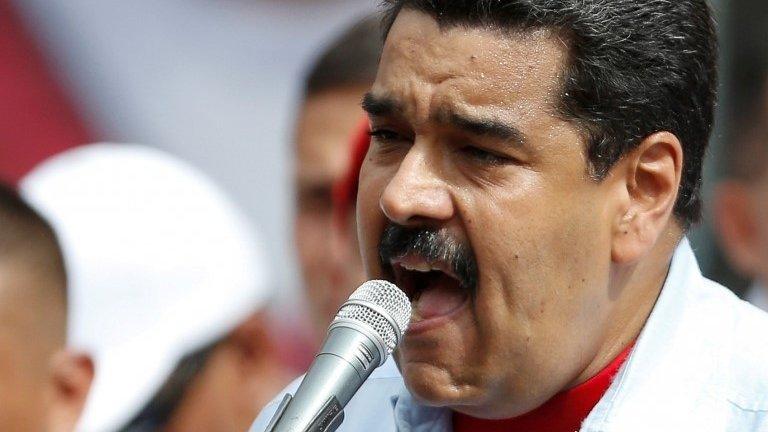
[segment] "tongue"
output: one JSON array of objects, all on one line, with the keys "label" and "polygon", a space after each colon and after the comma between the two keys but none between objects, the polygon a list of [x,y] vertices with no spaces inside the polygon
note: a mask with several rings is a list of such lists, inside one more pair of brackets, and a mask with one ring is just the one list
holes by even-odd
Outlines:
[{"label": "tongue", "polygon": [[458,287],[458,282],[445,276],[437,279],[421,292],[420,297],[414,302],[413,306],[415,314],[422,319],[427,319],[436,317],[446,315],[460,307],[464,303],[466,296],[465,292]]}]

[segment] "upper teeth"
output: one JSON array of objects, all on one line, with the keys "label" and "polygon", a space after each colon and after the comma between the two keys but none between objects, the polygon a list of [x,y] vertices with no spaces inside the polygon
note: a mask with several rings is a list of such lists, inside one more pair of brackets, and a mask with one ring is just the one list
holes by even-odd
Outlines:
[{"label": "upper teeth", "polygon": [[425,272],[429,272],[435,270],[440,270],[439,268],[433,267],[427,263],[424,262],[420,263],[405,263],[401,264],[403,268],[410,271]]}]

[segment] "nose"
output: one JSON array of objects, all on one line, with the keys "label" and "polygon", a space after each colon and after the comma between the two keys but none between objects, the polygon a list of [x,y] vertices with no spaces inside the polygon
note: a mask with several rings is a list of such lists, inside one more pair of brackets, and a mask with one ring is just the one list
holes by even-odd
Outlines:
[{"label": "nose", "polygon": [[391,221],[404,226],[415,225],[438,221],[446,221],[452,218],[454,213],[454,208],[450,192],[445,181],[440,174],[440,164],[430,160],[428,151],[417,144],[412,146],[400,164],[397,171],[386,187],[380,199],[380,206],[383,212]]}]

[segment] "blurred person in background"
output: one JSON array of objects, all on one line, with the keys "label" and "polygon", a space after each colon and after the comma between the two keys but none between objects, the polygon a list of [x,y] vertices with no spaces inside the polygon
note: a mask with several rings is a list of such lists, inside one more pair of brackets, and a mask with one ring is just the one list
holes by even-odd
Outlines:
[{"label": "blurred person in background", "polygon": [[355,279],[350,279],[347,285],[351,286],[365,279],[365,275],[359,251],[357,233],[357,225],[355,216],[359,174],[371,141],[369,122],[367,118],[361,118],[347,146],[347,163],[343,176],[334,183],[333,190],[333,205],[331,235],[331,271]]},{"label": "blurred person in background", "polygon": [[46,161],[23,179],[20,188],[31,203],[50,220],[61,241],[69,275],[72,318],[68,343],[93,355],[96,377],[77,430],[89,432],[126,431],[184,431],[231,432],[244,430],[257,411],[288,379],[274,353],[263,311],[271,292],[266,276],[260,244],[241,213],[210,180],[189,165],[158,150],[140,146],[101,144],[72,149]]},{"label": "blurred person in background", "polygon": [[768,20],[768,3],[761,0],[731,0],[730,35],[728,40],[730,51],[730,103],[725,107],[728,120],[727,142],[723,156],[724,178],[715,188],[713,205],[714,227],[720,239],[720,245],[727,260],[736,272],[747,280],[735,280],[742,288],[745,299],[768,312],[768,28],[765,24]]},{"label": "blurred person in background", "polygon": [[[364,116],[360,103],[363,95],[374,81],[381,47],[381,36],[378,16],[369,16],[346,30],[315,60],[306,77],[295,135],[294,181],[296,189],[296,216],[294,236],[299,257],[306,294],[309,304],[315,342],[319,343],[338,308],[357,286],[365,280],[355,238],[334,238],[333,185],[343,177],[349,160],[349,143],[356,126]],[[339,261],[345,261],[346,265],[335,265]]]},{"label": "blurred person in background", "polygon": [[727,178],[719,184],[716,190],[714,209],[716,226],[722,245],[731,264],[741,273],[755,281],[746,294],[746,299],[761,309],[768,311],[768,75],[765,75],[762,90],[755,91],[757,101],[750,108],[744,110],[736,128],[737,136],[727,155]]},{"label": "blurred person in background", "polygon": [[[45,60],[91,132],[86,135],[103,141],[143,142],[173,153],[201,168],[240,203],[248,215],[262,229],[262,236],[270,246],[269,265],[273,280],[281,287],[276,302],[282,307],[303,296],[292,234],[294,198],[291,172],[294,154],[285,145],[292,140],[306,66],[340,30],[376,8],[375,0],[275,0],[241,1],[201,0],[136,1],[48,0],[12,0],[45,54]],[[34,131],[37,125],[30,128],[19,127],[19,118],[31,112],[13,105],[0,121],[16,129]],[[10,157],[0,159],[0,165],[28,149],[9,140]],[[10,59],[2,54],[19,52],[3,50],[0,40],[0,71]],[[45,118],[53,117],[55,105],[43,104]],[[17,57],[28,58],[30,53],[22,51]],[[4,37],[8,29],[0,18]],[[71,141],[80,144],[97,139]]]},{"label": "blurred person in background", "polygon": [[89,358],[65,349],[67,310],[66,275],[63,260],[55,234],[47,222],[31,208],[10,188],[0,184],[0,431],[41,431],[60,432],[72,430],[84,404],[93,373],[93,366]]}]

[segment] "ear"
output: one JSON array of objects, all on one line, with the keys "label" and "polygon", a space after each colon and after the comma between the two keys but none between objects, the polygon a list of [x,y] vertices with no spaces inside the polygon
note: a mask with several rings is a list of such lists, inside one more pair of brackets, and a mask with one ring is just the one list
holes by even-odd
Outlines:
[{"label": "ear", "polygon": [[267,330],[267,322],[264,314],[257,313],[250,316],[237,327],[230,335],[230,340],[237,352],[241,366],[244,372],[248,373],[250,368],[257,367],[258,364],[269,359],[272,354],[275,350]]},{"label": "ear", "polygon": [[714,225],[729,260],[742,274],[754,277],[759,266],[760,249],[758,243],[758,217],[754,212],[748,186],[740,182],[732,180],[719,184],[715,192],[714,208]]},{"label": "ear", "polygon": [[238,365],[241,383],[240,387],[241,403],[242,410],[247,412],[256,409],[250,416],[256,415],[261,408],[284,386],[289,382],[292,376],[285,367],[278,350],[269,332],[269,320],[266,313],[255,313],[238,326],[231,334],[227,342],[233,346],[238,358]]},{"label": "ear", "polygon": [[88,355],[65,349],[55,353],[51,362],[51,378],[52,396],[48,430],[54,432],[74,430],[86,402],[94,374],[94,363]]},{"label": "ear", "polygon": [[612,235],[612,260],[617,263],[631,263],[637,261],[650,252],[657,241],[669,225],[677,198],[682,176],[683,156],[682,144],[676,136],[668,132],[659,132],[646,137],[635,150],[628,154],[618,166],[616,174],[621,178],[622,193],[626,195],[625,205],[614,220]]}]

